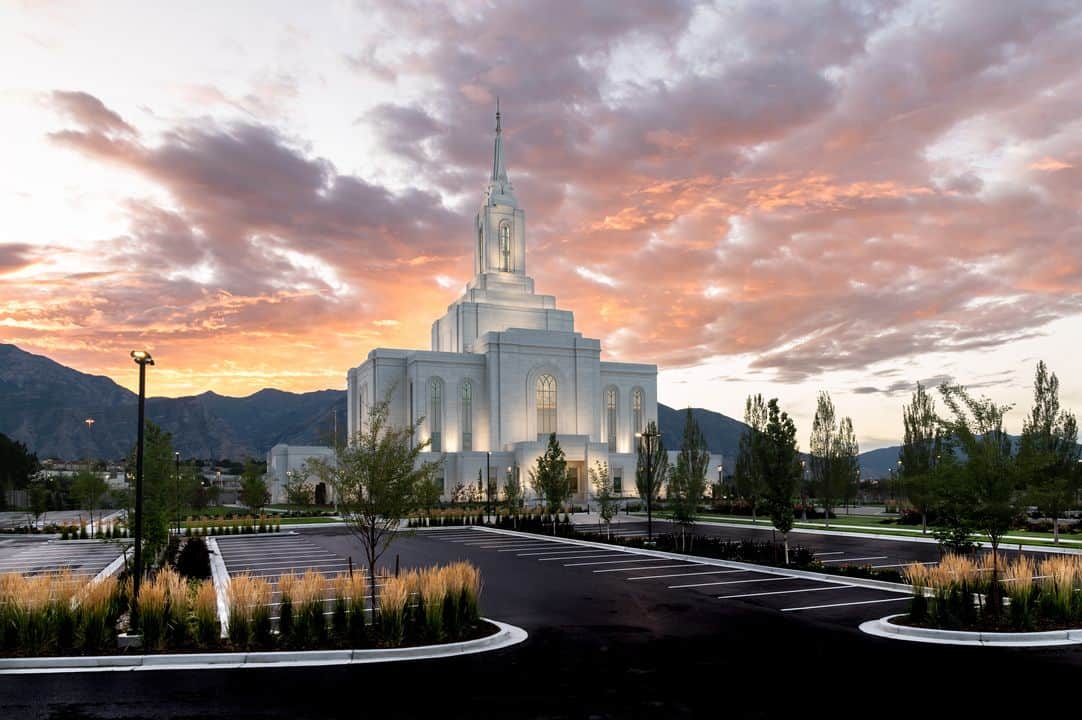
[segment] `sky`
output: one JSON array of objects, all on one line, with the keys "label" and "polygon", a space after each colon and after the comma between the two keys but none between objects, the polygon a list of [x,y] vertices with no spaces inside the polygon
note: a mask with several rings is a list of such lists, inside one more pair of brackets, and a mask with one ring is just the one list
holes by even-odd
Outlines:
[{"label": "sky", "polygon": [[901,410],[916,383],[958,382],[1013,408],[1006,425],[1017,432],[1031,402],[1033,369],[1040,358],[1060,377],[1062,403],[1082,410],[1079,339],[1082,328],[1082,5],[1078,2],[663,2],[313,2],[1,2],[0,63],[0,340],[132,387],[138,382],[128,351],[146,347],[157,360],[148,384],[151,395],[248,394],[266,386],[297,391],[345,387],[345,374],[375,347],[428,348],[431,323],[460,295],[472,271],[472,224],[491,166],[495,98],[500,97],[509,173],[527,221],[527,268],[541,291],[575,312],[576,330],[602,341],[603,359],[658,364],[660,402],[741,416],[748,393],[780,398],[806,446],[818,391],[829,391],[840,414],[851,415],[863,450],[894,443],[901,437]]}]

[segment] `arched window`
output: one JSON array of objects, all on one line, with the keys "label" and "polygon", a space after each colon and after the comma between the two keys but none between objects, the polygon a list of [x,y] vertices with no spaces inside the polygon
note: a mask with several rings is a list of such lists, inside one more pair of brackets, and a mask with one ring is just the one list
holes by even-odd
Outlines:
[{"label": "arched window", "polygon": [[367,385],[362,385],[359,394],[359,400],[358,417],[359,421],[357,431],[364,432],[364,425],[366,421],[368,408],[367,403]]},{"label": "arched window", "polygon": [[557,432],[557,390],[556,381],[553,376],[546,374],[538,378],[536,388],[537,422],[537,433],[546,435]]},{"label": "arched window", "polygon": [[617,392],[616,388],[611,387],[606,389],[605,394],[605,402],[606,434],[609,452],[616,452],[617,411]]},{"label": "arched window", "polygon": [[472,388],[471,384],[468,380],[463,382],[461,390],[461,430],[462,434],[461,445],[461,451],[472,451]]},{"label": "arched window", "polygon": [[509,223],[505,222],[500,225],[499,232],[500,251],[501,263],[501,271],[506,272],[511,272],[511,227]]},{"label": "arched window", "polygon": [[442,452],[442,427],[443,405],[443,383],[439,378],[433,378],[430,383],[429,421],[431,432],[431,441],[429,450],[433,452]]},{"label": "arched window", "polygon": [[643,432],[643,395],[641,389],[637,388],[632,391],[632,430],[635,434]]},{"label": "arched window", "polygon": [[478,232],[477,260],[478,262],[477,272],[480,273],[485,271],[483,240],[483,229],[479,227]]}]

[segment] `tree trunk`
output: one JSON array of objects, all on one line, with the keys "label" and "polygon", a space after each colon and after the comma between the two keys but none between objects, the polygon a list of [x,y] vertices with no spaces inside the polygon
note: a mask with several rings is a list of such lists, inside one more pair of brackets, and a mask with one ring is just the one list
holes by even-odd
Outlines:
[{"label": "tree trunk", "polygon": [[1053,516],[1053,527],[1054,543],[1059,544],[1058,516],[1058,514]]},{"label": "tree trunk", "polygon": [[922,511],[922,534],[926,534],[927,529],[926,512]]},{"label": "tree trunk", "polygon": [[787,537],[788,533],[784,533],[783,538],[785,558],[785,565],[788,566],[789,564],[789,552],[788,539]]},{"label": "tree trunk", "polygon": [[829,529],[830,525],[830,503],[829,498],[824,499],[824,514],[825,528]]},{"label": "tree trunk", "polygon": [[993,617],[998,618],[1000,610],[1000,590],[998,582],[998,548],[999,542],[998,537],[993,537],[992,543],[993,563],[993,568],[989,602],[989,607]]}]

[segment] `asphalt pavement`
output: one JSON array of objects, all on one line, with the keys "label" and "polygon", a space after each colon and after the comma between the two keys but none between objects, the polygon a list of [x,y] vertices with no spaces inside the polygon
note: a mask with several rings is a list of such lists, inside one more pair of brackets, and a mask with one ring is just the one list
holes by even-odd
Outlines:
[{"label": "asphalt pavement", "polygon": [[[0,677],[0,705],[9,717],[386,717],[788,717],[796,713],[842,717],[907,717],[1007,709],[1023,703],[1051,702],[1082,669],[1082,649],[1034,650],[938,647],[868,637],[856,628],[861,620],[903,610],[906,603],[886,592],[787,577],[772,570],[731,572],[695,561],[662,561],[618,549],[591,549],[540,536],[521,538],[465,528],[402,533],[383,560],[384,567],[416,567],[463,559],[475,563],[483,573],[482,610],[486,616],[519,625],[531,634],[526,643],[507,650],[453,659],[334,668],[257,669]],[[255,536],[222,553],[231,572],[255,569],[251,565],[296,567],[298,556],[331,566],[342,561],[360,564],[363,548],[343,527],[296,531],[302,545],[271,548]],[[841,545],[826,535],[821,553],[882,554],[901,560],[878,545]]]}]

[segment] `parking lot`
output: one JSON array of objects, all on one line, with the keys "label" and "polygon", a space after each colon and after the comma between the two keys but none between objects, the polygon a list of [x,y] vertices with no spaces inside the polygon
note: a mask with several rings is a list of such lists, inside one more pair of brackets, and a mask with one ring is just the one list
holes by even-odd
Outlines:
[{"label": "parking lot", "polygon": [[118,541],[65,541],[30,539],[11,539],[0,546],[0,573],[14,572],[26,575],[54,572],[67,568],[78,574],[95,575],[108,566],[121,555],[126,545]]},{"label": "parking lot", "polygon": [[[418,534],[430,541],[460,546],[464,549],[506,555],[524,565],[542,565],[559,568],[575,576],[572,580],[593,592],[603,583],[621,582],[635,585],[667,598],[694,599],[701,602],[739,603],[784,613],[816,613],[851,623],[855,616],[878,617],[889,613],[892,608],[904,609],[910,596],[908,592],[901,593],[863,587],[840,578],[827,581],[803,577],[780,569],[746,570],[721,561],[668,560],[627,549],[588,547],[557,538],[515,536],[481,530],[434,530]],[[825,551],[819,558],[824,563],[864,563],[874,560],[891,560],[889,556],[847,556],[846,551]],[[522,572],[531,572],[533,568],[523,567]]]}]

